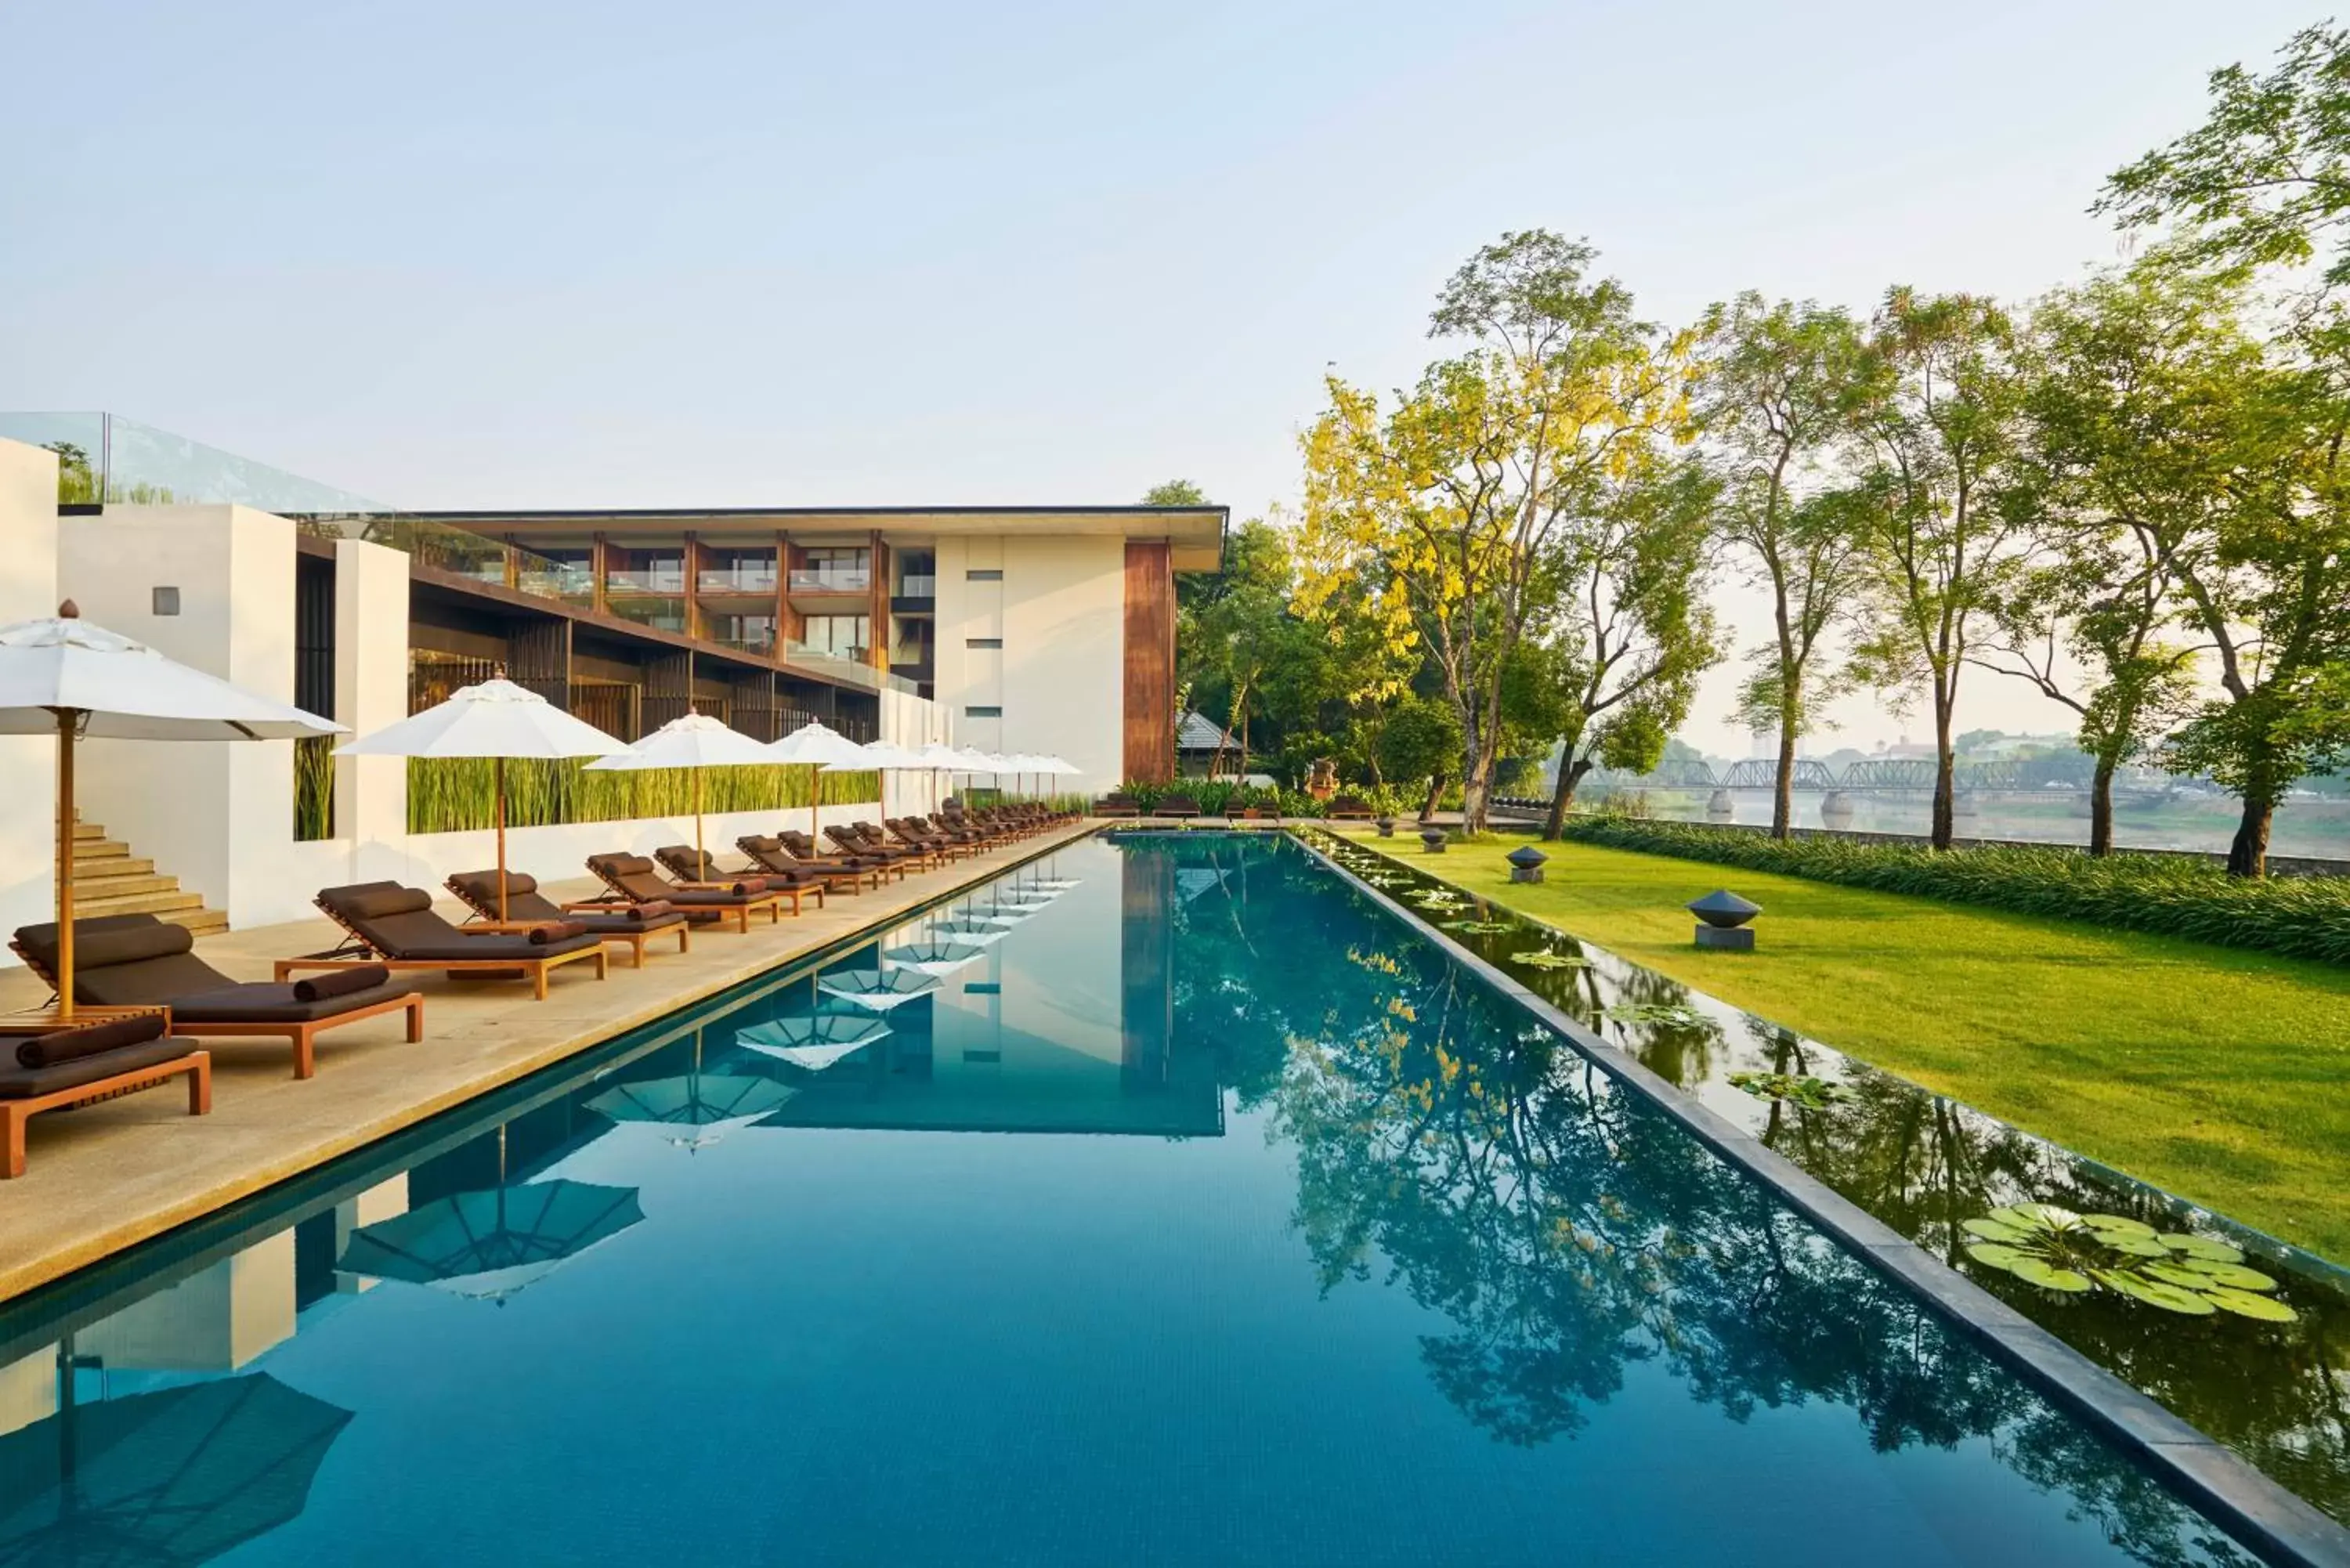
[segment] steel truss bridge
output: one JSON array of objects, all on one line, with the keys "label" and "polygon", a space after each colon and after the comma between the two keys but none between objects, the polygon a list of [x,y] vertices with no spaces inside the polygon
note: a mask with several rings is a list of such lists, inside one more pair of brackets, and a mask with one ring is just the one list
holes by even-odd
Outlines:
[{"label": "steel truss bridge", "polygon": [[[1741,760],[1718,772],[1701,760],[1671,762],[1642,774],[1597,768],[1586,777],[1585,785],[1603,788],[1775,791],[1779,768],[1775,758]],[[1932,758],[1863,759],[1847,764],[1840,773],[1815,760],[1797,760],[1793,770],[1792,789],[1799,793],[1930,793],[1935,786],[1936,763]],[[1954,784],[1959,791],[2011,794],[2047,793],[2072,795],[2086,790],[2092,779],[2087,761],[2077,756],[1958,763]]]}]

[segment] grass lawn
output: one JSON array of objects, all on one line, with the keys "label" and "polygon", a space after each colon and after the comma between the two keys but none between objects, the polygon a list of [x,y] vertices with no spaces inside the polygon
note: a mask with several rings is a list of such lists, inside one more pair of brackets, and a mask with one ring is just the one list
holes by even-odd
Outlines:
[{"label": "grass lawn", "polygon": [[[1543,846],[1552,857],[1542,887],[1510,886],[1503,857],[1520,839],[1455,845],[1441,859],[1363,832],[1351,833],[1461,887],[2337,1262],[2350,1262],[2350,969],[1570,843]],[[1724,885],[1764,906],[1754,954],[1700,953],[1684,902]]]}]

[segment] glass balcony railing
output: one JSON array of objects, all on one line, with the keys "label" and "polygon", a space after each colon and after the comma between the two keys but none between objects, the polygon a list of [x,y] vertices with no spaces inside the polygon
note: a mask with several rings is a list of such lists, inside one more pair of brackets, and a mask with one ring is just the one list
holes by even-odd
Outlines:
[{"label": "glass balcony railing", "polygon": [[591,605],[594,597],[592,569],[588,564],[555,561],[522,551],[523,560],[518,564],[514,586],[522,592],[577,606]]},{"label": "glass balcony railing", "polygon": [[642,596],[617,600],[608,600],[608,609],[613,616],[663,631],[683,634],[687,629],[687,606],[682,598]]},{"label": "glass balcony railing", "polygon": [[907,598],[936,598],[936,578],[934,575],[907,575],[901,578],[897,597]]},{"label": "glass balcony railing", "polygon": [[789,586],[792,592],[813,593],[868,593],[872,580],[868,567],[819,567],[816,568],[794,568],[789,575]]},{"label": "glass balcony railing", "polygon": [[699,573],[697,582],[699,592],[705,595],[773,596],[777,587],[776,570],[771,564],[761,566],[706,569]]},{"label": "glass balcony railing", "polygon": [[684,572],[681,564],[622,570],[608,570],[606,580],[607,594],[680,596],[685,588]]}]

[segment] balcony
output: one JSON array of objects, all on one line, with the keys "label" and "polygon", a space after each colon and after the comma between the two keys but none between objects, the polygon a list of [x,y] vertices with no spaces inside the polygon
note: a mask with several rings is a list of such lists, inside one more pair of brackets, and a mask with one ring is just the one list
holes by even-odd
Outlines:
[{"label": "balcony", "polygon": [[555,562],[524,553],[516,569],[515,587],[523,593],[579,606],[589,605],[593,598],[593,574],[589,565]]},{"label": "balcony", "polygon": [[872,586],[869,567],[818,567],[815,568],[794,568],[789,574],[789,588],[795,594],[868,594]]},{"label": "balcony", "polygon": [[676,597],[684,594],[685,579],[681,563],[639,568],[607,571],[606,595],[624,595]]},{"label": "balcony", "polygon": [[909,574],[901,578],[897,597],[924,599],[936,599],[936,575],[920,575]]},{"label": "balcony", "polygon": [[704,596],[723,597],[729,596],[772,597],[776,590],[778,579],[774,565],[757,566],[704,569],[697,575],[698,592]]}]

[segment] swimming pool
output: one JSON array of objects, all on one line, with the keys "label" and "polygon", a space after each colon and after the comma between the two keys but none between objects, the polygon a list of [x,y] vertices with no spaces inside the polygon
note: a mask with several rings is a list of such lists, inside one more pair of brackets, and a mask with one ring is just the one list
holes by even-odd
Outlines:
[{"label": "swimming pool", "polygon": [[0,1313],[0,1562],[603,1562],[676,1554],[738,1562],[1313,1564],[1513,1562],[1971,1564],[2251,1562],[2224,1533],[1441,952],[1277,838],[1206,834],[1076,843],[810,970],[787,970]]}]

